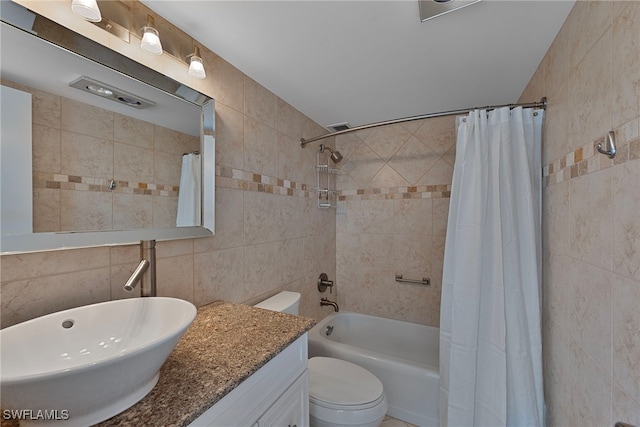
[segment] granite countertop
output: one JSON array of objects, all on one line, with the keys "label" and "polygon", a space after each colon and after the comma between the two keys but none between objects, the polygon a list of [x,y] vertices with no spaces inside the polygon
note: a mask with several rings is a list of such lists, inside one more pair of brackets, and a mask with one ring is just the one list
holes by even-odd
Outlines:
[{"label": "granite countertop", "polygon": [[158,383],[150,393],[129,409],[99,424],[100,427],[115,426],[184,426],[193,421],[315,324],[313,319],[265,310],[244,305],[225,302],[217,302],[199,308],[196,318],[187,330],[161,369]]},{"label": "granite countertop", "polygon": [[[316,323],[313,319],[220,301],[199,308],[196,317],[179,342],[161,369],[158,383],[143,399],[125,411],[99,424],[100,427],[115,426],[185,426],[189,424],[295,340],[311,328]],[[17,420],[3,420],[1,426],[17,426]]]}]

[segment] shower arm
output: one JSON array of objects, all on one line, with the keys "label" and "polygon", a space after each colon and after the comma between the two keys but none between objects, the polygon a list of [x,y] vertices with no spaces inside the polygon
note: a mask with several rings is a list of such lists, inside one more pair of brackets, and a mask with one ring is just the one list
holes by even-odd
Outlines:
[{"label": "shower arm", "polygon": [[342,159],[343,158],[342,154],[338,151],[326,146],[322,143],[320,146],[320,152],[324,152],[326,149],[330,154],[330,156],[331,160],[335,163],[339,163]]},{"label": "shower arm", "polygon": [[518,107],[527,108],[540,108],[546,111],[548,98],[544,97],[538,102],[508,104],[479,107],[433,113],[426,114],[378,122],[359,126],[343,130],[331,132],[326,134],[306,139],[301,137],[300,144],[303,149],[307,144],[324,139],[348,133],[371,128],[407,122],[418,120],[455,115],[465,114],[471,111],[481,109],[488,110],[492,110],[505,107],[514,108]]}]

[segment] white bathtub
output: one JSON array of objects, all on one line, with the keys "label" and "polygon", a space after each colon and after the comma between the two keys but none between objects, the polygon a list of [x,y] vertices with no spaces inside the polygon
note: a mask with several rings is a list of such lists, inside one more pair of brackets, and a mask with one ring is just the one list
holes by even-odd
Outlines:
[{"label": "white bathtub", "polygon": [[[331,314],[314,326],[309,334],[309,357],[318,356],[334,357],[352,362],[370,371],[382,381],[389,404],[388,415],[421,426],[438,426],[439,366],[439,328],[361,314],[348,312],[340,312]],[[326,335],[327,327],[333,327],[331,334]]]}]

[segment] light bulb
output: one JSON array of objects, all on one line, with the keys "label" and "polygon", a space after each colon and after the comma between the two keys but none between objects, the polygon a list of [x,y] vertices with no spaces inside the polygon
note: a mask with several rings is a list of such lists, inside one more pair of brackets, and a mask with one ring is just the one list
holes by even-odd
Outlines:
[{"label": "light bulb", "polygon": [[76,14],[91,22],[99,22],[102,20],[101,13],[96,0],[73,0],[71,6],[72,11]]},{"label": "light bulb", "polygon": [[141,48],[147,52],[155,55],[159,55],[163,52],[161,43],[159,37],[158,31],[151,27],[145,27],[143,37],[141,43]]},{"label": "light bulb", "polygon": [[194,78],[199,79],[204,79],[206,76],[206,74],[203,63],[201,58],[197,56],[192,56],[191,59],[188,74]]},{"label": "light bulb", "polygon": [[147,24],[143,29],[143,36],[141,42],[141,48],[145,51],[151,54],[158,55],[162,54],[163,52],[162,46],[160,40],[158,31],[153,27],[154,23],[154,20],[152,16],[148,15]]}]

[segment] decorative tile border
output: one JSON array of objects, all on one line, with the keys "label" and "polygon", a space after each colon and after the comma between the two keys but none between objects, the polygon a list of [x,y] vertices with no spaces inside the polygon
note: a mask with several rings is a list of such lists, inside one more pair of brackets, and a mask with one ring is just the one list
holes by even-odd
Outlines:
[{"label": "decorative tile border", "polygon": [[614,159],[610,159],[605,155],[598,153],[595,147],[600,143],[605,145],[605,135],[594,141],[589,143],[543,167],[543,186],[549,186],[617,165],[640,158],[640,152],[639,125],[640,119],[636,118],[615,130],[617,153]]},{"label": "decorative tile border", "polygon": [[406,186],[402,187],[347,190],[342,190],[338,197],[338,201],[361,200],[373,200],[396,199],[414,199],[437,198],[449,198],[451,194],[451,185],[445,185]]},{"label": "decorative tile border", "polygon": [[[216,187],[268,193],[273,194],[309,198],[316,198],[315,187],[306,184],[231,168],[216,166]],[[341,190],[337,199],[341,201],[350,200],[406,199],[425,198],[435,198],[450,197],[451,185],[430,185],[428,186],[414,186],[374,189]]]},{"label": "decorative tile border", "polygon": [[[179,186],[166,185],[138,182],[116,181],[116,187],[113,191],[109,187],[110,179],[96,178],[39,172],[34,172],[33,177],[34,188],[41,188],[60,189],[80,191],[109,192],[118,193],[178,197]],[[219,187],[307,198],[315,197],[315,188],[311,188],[305,184],[231,168],[216,166],[216,186]]]},{"label": "decorative tile border", "polygon": [[307,198],[316,197],[315,188],[309,188],[309,185],[279,178],[254,173],[226,167],[216,166],[216,187],[268,193],[273,194]]},{"label": "decorative tile border", "polygon": [[42,172],[34,172],[33,177],[33,184],[34,188],[40,188],[59,189],[79,191],[107,192],[129,194],[161,196],[166,197],[178,197],[179,186],[168,185],[138,182],[123,181],[119,180],[115,181],[116,187],[112,190],[108,187],[112,179],[75,176],[71,175]]}]

